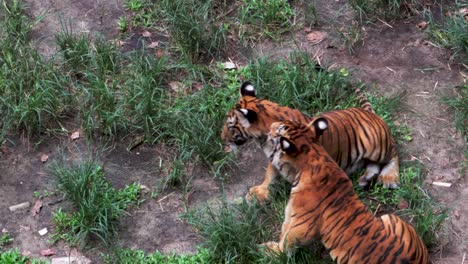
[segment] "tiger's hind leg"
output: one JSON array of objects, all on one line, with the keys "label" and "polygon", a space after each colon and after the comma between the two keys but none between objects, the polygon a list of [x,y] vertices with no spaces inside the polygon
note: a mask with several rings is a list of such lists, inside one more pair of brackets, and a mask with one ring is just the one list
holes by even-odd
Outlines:
[{"label": "tiger's hind leg", "polygon": [[384,187],[389,187],[395,189],[399,187],[399,159],[397,155],[394,155],[394,156],[382,169],[379,175],[378,180],[378,181],[382,183]]},{"label": "tiger's hind leg", "polygon": [[385,188],[389,187],[394,189],[398,188],[399,184],[399,159],[397,155],[395,155],[388,163],[383,166],[379,164],[373,163],[368,164],[366,168],[366,172],[359,178],[359,186],[365,187],[371,182],[374,177],[377,177],[377,181],[382,183]]}]

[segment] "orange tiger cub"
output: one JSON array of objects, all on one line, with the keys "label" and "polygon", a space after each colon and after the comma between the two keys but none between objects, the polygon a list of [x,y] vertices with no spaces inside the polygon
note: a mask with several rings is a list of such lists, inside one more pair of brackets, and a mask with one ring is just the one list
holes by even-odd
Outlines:
[{"label": "orange tiger cub", "polygon": [[390,263],[430,263],[428,252],[423,242],[412,226],[396,216],[391,214],[375,217],[358,198],[353,189],[352,183],[345,173],[318,142],[318,138],[327,130],[329,124],[327,118],[320,117],[313,121],[310,127],[301,123],[285,121],[273,123],[266,144],[265,151],[273,165],[283,173],[287,173],[293,183],[290,197],[285,212],[285,217],[279,242],[270,242],[263,244],[275,252],[293,250],[295,246],[308,244],[315,239],[320,239],[324,246],[328,249],[332,259],[339,263],[377,263],[381,264]]},{"label": "orange tiger cub", "polygon": [[[371,106],[363,94],[357,89],[358,96],[362,102],[362,107],[326,112],[316,117],[310,117],[297,110],[279,105],[270,101],[257,98],[254,86],[248,82],[244,82],[240,88],[241,98],[234,108],[229,112],[221,136],[228,150],[234,149],[252,139],[263,145],[272,123],[285,120],[300,122],[306,124],[320,117],[326,117],[329,121],[329,128],[320,139],[320,142],[331,156],[348,175],[361,168],[366,168],[366,172],[360,177],[359,182],[360,186],[366,186],[374,177],[386,187],[397,188],[399,184],[399,161],[394,142],[388,127],[382,119],[372,111]],[[268,187],[277,178],[278,172],[269,162],[266,172],[264,181],[261,185],[250,188],[246,198],[250,199],[255,196],[260,202],[268,201],[269,192]]]}]

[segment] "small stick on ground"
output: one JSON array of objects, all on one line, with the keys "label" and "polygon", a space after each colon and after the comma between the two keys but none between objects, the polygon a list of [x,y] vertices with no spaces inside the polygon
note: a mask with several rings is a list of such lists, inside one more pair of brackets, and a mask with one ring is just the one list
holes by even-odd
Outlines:
[{"label": "small stick on ground", "polygon": [[382,20],[379,18],[376,19],[378,20],[387,26],[393,29],[393,26],[392,26],[386,22]]}]

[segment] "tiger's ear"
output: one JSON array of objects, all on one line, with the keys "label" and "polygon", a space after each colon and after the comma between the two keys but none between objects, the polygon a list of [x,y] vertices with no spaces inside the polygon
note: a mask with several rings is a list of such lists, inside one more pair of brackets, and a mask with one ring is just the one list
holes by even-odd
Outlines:
[{"label": "tiger's ear", "polygon": [[256,93],[255,88],[252,83],[251,83],[247,81],[243,83],[240,88],[240,92],[241,96],[249,96],[256,97]]},{"label": "tiger's ear", "polygon": [[313,121],[312,121],[311,125],[314,129],[315,131],[316,139],[317,139],[322,135],[324,131],[328,129],[328,121],[326,118],[322,117],[318,117],[318,118]]},{"label": "tiger's ear", "polygon": [[280,139],[280,143],[281,149],[289,155],[294,157],[298,155],[299,153],[299,151],[295,145],[285,137],[281,137]]},{"label": "tiger's ear", "polygon": [[237,111],[241,114],[237,115],[239,116],[239,120],[242,126],[243,126],[246,128],[251,127],[249,126],[257,120],[257,114],[255,111],[243,108],[241,109],[237,109]]}]

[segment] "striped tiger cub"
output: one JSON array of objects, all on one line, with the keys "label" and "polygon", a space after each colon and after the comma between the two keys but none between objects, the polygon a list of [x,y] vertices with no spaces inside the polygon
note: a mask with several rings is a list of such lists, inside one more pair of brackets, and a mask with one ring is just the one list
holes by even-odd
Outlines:
[{"label": "striped tiger cub", "polygon": [[292,183],[291,194],[285,212],[285,217],[279,242],[268,242],[263,245],[276,252],[293,250],[295,246],[308,244],[315,239],[320,239],[324,246],[328,249],[332,259],[339,263],[416,263],[421,264],[430,263],[427,249],[413,227],[395,215],[389,214],[379,217],[375,217],[358,198],[353,189],[352,182],[334,160],[319,143],[319,137],[324,134],[329,127],[328,117],[320,117],[311,122],[311,127],[301,123],[286,121],[273,123],[264,149],[271,163],[281,172],[289,176]]}]

